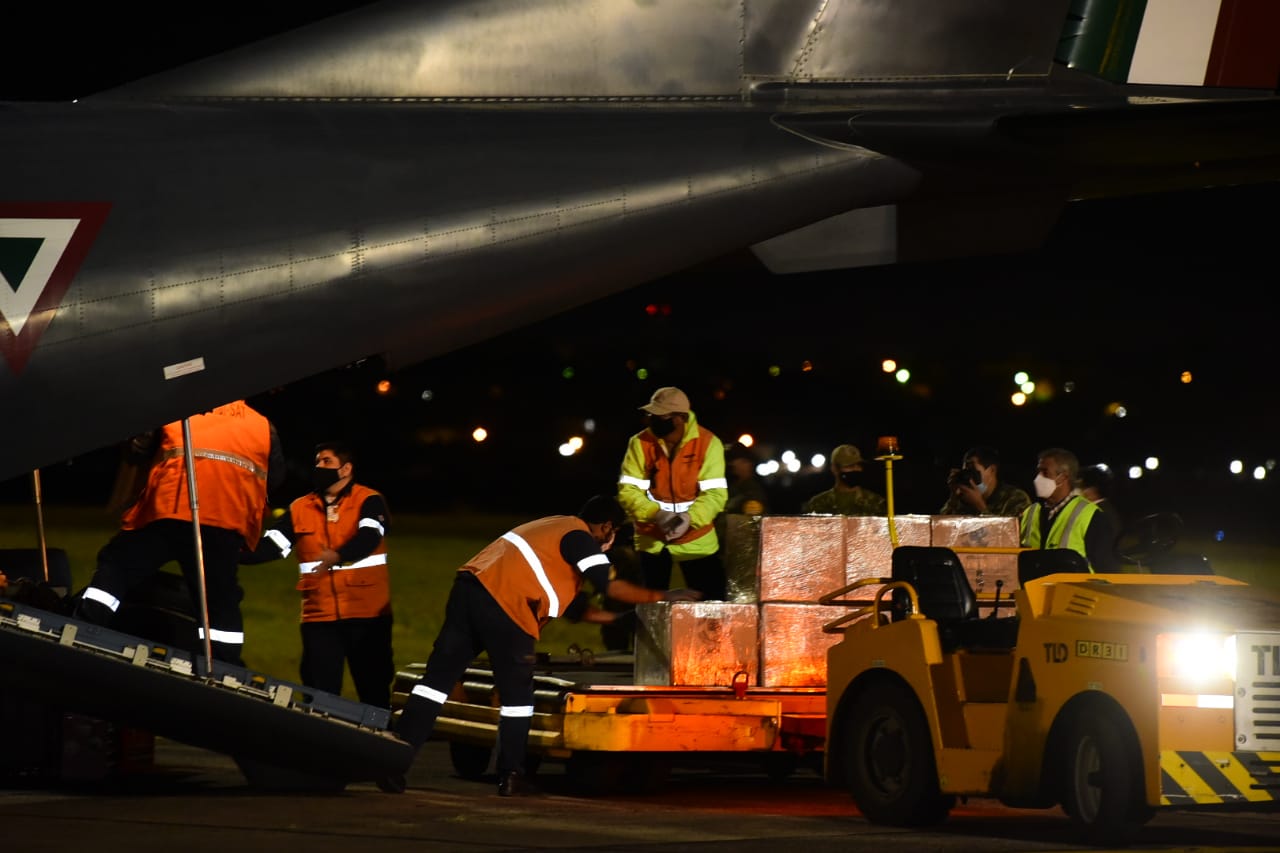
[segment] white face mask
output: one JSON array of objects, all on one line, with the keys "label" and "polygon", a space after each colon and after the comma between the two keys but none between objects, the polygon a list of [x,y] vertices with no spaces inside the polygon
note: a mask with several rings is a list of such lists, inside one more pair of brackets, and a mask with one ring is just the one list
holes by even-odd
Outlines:
[{"label": "white face mask", "polygon": [[1037,497],[1041,499],[1047,499],[1054,491],[1056,487],[1056,480],[1050,478],[1042,474],[1038,474],[1035,478],[1033,484]]},{"label": "white face mask", "polygon": [[975,487],[976,491],[981,495],[985,495],[987,491],[987,484],[984,482],[979,482]]}]

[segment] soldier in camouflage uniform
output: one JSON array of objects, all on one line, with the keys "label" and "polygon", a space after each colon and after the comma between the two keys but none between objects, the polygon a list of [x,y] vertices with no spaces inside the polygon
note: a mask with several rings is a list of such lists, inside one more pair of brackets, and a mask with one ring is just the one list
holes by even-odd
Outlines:
[{"label": "soldier in camouflage uniform", "polygon": [[999,454],[995,448],[987,446],[975,446],[964,453],[961,468],[951,470],[948,479],[950,496],[939,511],[940,515],[1019,516],[1031,503],[1031,498],[1024,490],[1004,483],[999,478]]},{"label": "soldier in camouflage uniform", "polygon": [[856,446],[845,444],[835,448],[831,455],[830,467],[835,480],[833,488],[811,497],[802,507],[804,513],[855,516],[887,516],[887,501],[884,496],[870,490],[866,485],[870,483],[870,474],[863,470],[862,455]]}]

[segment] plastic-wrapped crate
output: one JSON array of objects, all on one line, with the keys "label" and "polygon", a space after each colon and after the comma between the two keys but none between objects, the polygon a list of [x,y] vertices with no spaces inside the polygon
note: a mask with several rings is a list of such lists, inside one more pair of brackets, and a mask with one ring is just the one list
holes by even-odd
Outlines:
[{"label": "plastic-wrapped crate", "polygon": [[[889,530],[889,518],[880,516],[851,516],[844,519],[847,531],[846,540],[846,562],[841,586],[866,578],[891,577],[893,546]],[[929,546],[931,542],[931,517],[923,515],[899,515],[893,517],[899,545]],[[857,591],[856,595],[859,600],[871,600],[879,589],[880,585],[870,585]]]},{"label": "plastic-wrapped crate", "polygon": [[992,548],[1016,548],[1020,545],[1019,520],[1015,517],[979,516],[933,516],[932,545],[955,549],[975,592],[994,594],[997,580],[1003,580],[1002,595],[1009,594],[1017,587],[1017,554],[993,554],[965,553],[962,549],[971,547]]},{"label": "plastic-wrapped crate", "polygon": [[782,601],[815,602],[823,595],[845,584],[845,516],[768,516],[761,519],[759,601]]},{"label": "plastic-wrapped crate", "polygon": [[740,514],[729,514],[724,517],[724,539],[721,543],[722,562],[726,572],[728,600],[737,603],[754,603],[759,601],[761,540],[760,531],[765,518]]},{"label": "plastic-wrapped crate", "polygon": [[636,606],[638,625],[635,642],[635,681],[640,685],[677,686],[732,686],[737,673],[744,673],[748,685],[758,684],[759,657],[758,636],[758,605],[728,602],[662,602]]},{"label": "plastic-wrapped crate", "polygon": [[828,648],[843,637],[842,633],[830,634],[823,632],[823,625],[850,613],[850,608],[807,603],[767,602],[760,606],[760,685],[767,687],[825,687],[827,678],[826,658]]}]

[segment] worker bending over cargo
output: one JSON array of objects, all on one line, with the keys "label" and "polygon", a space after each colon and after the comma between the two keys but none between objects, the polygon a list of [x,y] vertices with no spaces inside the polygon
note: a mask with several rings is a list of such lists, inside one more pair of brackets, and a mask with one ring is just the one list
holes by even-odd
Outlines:
[{"label": "worker bending over cargo", "polygon": [[[416,751],[429,739],[438,716],[454,685],[481,651],[487,652],[500,700],[497,764],[499,796],[513,796],[527,789],[521,774],[534,710],[535,645],[543,626],[555,617],[579,618],[587,600],[577,595],[585,577],[597,591],[617,600],[633,604],[699,600],[700,594],[692,589],[650,590],[615,577],[607,552],[626,517],[615,498],[595,495],[574,515],[549,516],[522,524],[494,540],[459,569],[446,604],[445,619],[421,678],[414,684],[394,731]],[[403,790],[403,776],[378,781],[383,790]]]}]

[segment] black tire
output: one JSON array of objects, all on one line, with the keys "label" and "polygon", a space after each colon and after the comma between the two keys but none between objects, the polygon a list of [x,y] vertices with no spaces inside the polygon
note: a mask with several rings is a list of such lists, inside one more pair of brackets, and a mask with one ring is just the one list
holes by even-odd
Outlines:
[{"label": "black tire", "polygon": [[649,753],[632,754],[624,763],[623,777],[620,781],[621,791],[628,794],[648,794],[663,790],[670,777],[671,762],[665,755]]},{"label": "black tire", "polygon": [[893,682],[872,686],[853,698],[844,714],[842,743],[845,749],[845,765],[850,792],[862,814],[873,823],[903,827],[936,825],[946,820],[956,798],[941,794],[932,743],[924,713],[913,693],[905,686]]},{"label": "black tire", "polygon": [[1128,842],[1155,812],[1144,800],[1141,771],[1136,745],[1127,734],[1130,728],[1111,714],[1086,712],[1077,714],[1071,722],[1064,740],[1060,766],[1063,770],[1062,806],[1085,841],[1096,846],[1122,845]]},{"label": "black tire", "polygon": [[452,766],[459,777],[469,780],[477,780],[484,776],[489,767],[492,750],[491,746],[482,746],[465,742],[453,740],[449,744],[450,757]]},{"label": "black tire", "polygon": [[618,753],[581,751],[570,756],[565,765],[566,777],[571,791],[576,795],[586,797],[615,794],[624,789],[628,775],[626,756]]},{"label": "black tire", "polygon": [[764,756],[762,763],[764,772],[771,782],[780,783],[792,776],[798,769],[800,762],[799,756],[792,753],[780,752],[782,753],[770,753]]}]

